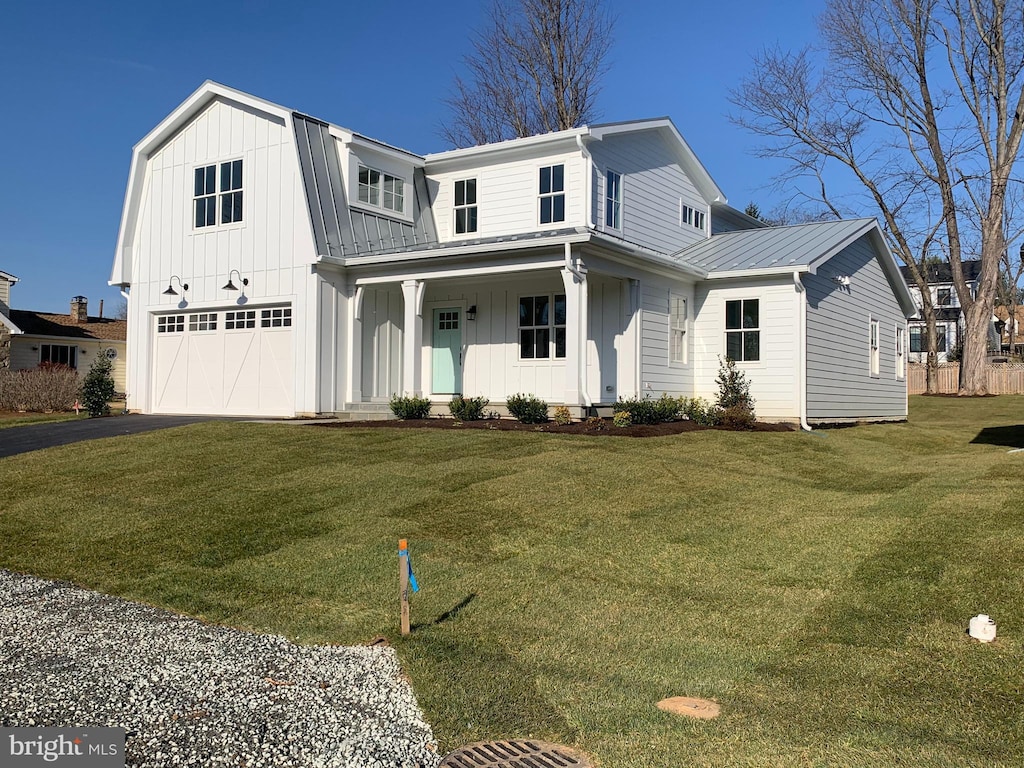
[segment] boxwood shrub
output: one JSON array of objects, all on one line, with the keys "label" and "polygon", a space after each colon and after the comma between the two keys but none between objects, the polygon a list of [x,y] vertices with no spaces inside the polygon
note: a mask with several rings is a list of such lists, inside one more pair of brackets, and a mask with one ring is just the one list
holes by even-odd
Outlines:
[{"label": "boxwood shrub", "polygon": [[449,409],[453,417],[460,421],[473,421],[483,419],[485,415],[485,407],[489,404],[489,400],[483,396],[469,398],[465,398],[460,395],[455,395],[448,404]]},{"label": "boxwood shrub", "polygon": [[420,419],[428,418],[431,410],[431,401],[427,398],[422,398],[414,396],[401,396],[394,394],[390,402],[390,407],[395,416],[401,420]]},{"label": "boxwood shrub", "polygon": [[542,423],[548,421],[547,406],[546,402],[531,394],[522,394],[518,393],[506,397],[506,404],[510,414],[521,422],[527,424]]}]

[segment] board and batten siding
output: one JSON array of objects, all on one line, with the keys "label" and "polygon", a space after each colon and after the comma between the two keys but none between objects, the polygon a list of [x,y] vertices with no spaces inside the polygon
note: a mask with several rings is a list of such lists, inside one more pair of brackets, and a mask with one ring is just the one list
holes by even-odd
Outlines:
[{"label": "board and batten siding", "polygon": [[[865,236],[853,243],[817,269],[815,275],[805,274],[803,280],[807,293],[807,417],[812,421],[878,418],[905,418],[907,414],[907,387],[905,378],[897,378],[896,351],[896,329],[906,327],[906,320],[889,283],[878,261],[871,241]],[[879,373],[876,378],[870,374],[870,319],[879,320]],[[838,285],[833,277],[850,276],[850,286]]]},{"label": "board and batten siding", "polygon": [[[518,314],[520,297],[565,293],[560,273],[551,271],[526,277],[510,277],[499,282],[427,280],[423,309],[423,346],[421,352],[422,390],[424,396],[447,402],[451,393],[432,393],[431,349],[433,317],[435,309],[458,308],[462,319],[462,393],[468,397],[484,396],[494,403],[503,403],[509,394],[530,393],[556,405],[564,401],[567,385],[564,359],[520,359]],[[362,330],[362,397],[368,400],[383,400],[401,389],[401,375],[404,314],[402,292],[396,285],[366,289],[363,297]],[[589,297],[587,389],[594,403],[613,402],[618,391],[616,354],[622,330],[621,285],[618,279],[591,277]],[[476,306],[476,320],[465,320],[466,308]]]},{"label": "board and batten siding", "polygon": [[[295,412],[316,412],[316,376],[306,376],[316,365],[317,344],[316,279],[309,267],[317,258],[291,128],[282,118],[224,99],[217,99],[150,154],[146,164],[139,219],[131,238],[133,260],[129,321],[139,331],[130,335],[128,383],[131,409],[149,410],[151,393],[152,333],[153,313],[235,308],[241,294],[222,290],[233,268],[250,281],[244,292],[248,306],[258,306],[263,300],[289,303],[293,306]],[[194,229],[193,192],[195,167],[239,159],[243,160],[243,222]],[[180,296],[163,296],[172,274],[190,286],[186,293],[175,283]]]},{"label": "board and batten siding", "polygon": [[[642,131],[623,135],[613,135],[587,145],[594,162],[595,175],[593,190],[594,219],[598,229],[662,253],[671,253],[707,237],[707,226],[709,222],[709,206],[679,165],[665,140],[656,131]],[[605,226],[607,170],[622,174],[622,230],[615,230]],[[680,203],[705,213],[705,231],[680,222]]]},{"label": "board and batten siding", "polygon": [[755,402],[755,411],[759,419],[786,421],[799,421],[799,316],[796,290],[791,277],[765,278],[756,281],[743,279],[720,279],[698,283],[696,293],[695,350],[695,379],[694,394],[715,402],[718,392],[716,381],[720,360],[725,358],[725,307],[728,300],[759,299],[760,360],[755,362],[738,362],[737,367],[745,373]]},{"label": "board and batten siding", "polygon": [[[693,324],[695,295],[693,286],[682,281],[676,281],[652,275],[648,275],[641,279],[641,304],[640,397],[649,396],[655,399],[666,393],[673,396],[688,395],[692,392],[694,379],[694,341]],[[687,363],[674,362],[669,360],[670,298],[674,293],[687,300]]]},{"label": "board and batten siding", "polygon": [[[436,195],[431,202],[438,231],[438,239],[443,242],[501,236],[533,231],[546,231],[567,227],[586,226],[585,163],[579,152],[565,152],[503,162],[490,161],[466,170],[434,174],[428,165],[426,172],[431,188],[436,184]],[[539,168],[559,164],[565,165],[566,221],[541,225],[539,218]],[[454,222],[454,182],[466,179],[476,179],[478,228],[476,232],[456,236]]]}]

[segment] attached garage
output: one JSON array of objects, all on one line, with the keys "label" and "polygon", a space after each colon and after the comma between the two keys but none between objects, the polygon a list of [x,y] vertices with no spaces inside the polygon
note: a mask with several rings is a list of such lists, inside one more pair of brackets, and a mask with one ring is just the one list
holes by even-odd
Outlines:
[{"label": "attached garage", "polygon": [[290,417],[295,415],[292,310],[290,304],[189,312],[183,311],[153,315],[153,413],[198,414]]}]

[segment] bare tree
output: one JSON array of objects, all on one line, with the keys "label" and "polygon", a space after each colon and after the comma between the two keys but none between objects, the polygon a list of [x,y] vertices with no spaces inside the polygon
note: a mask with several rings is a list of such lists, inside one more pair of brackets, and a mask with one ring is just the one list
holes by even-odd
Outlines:
[{"label": "bare tree", "polygon": [[600,79],[607,69],[605,60],[612,40],[612,21],[600,0],[493,0],[487,26],[472,37],[472,53],[463,58],[466,75],[456,77],[452,95],[445,100],[452,117],[441,128],[441,136],[454,147],[470,146],[576,127],[595,119]]},{"label": "bare tree", "polygon": [[[732,96],[744,113],[736,120],[770,141],[764,151],[790,160],[789,179],[811,180],[817,199],[838,214],[845,204],[830,197],[824,181],[835,166],[854,178],[881,216],[890,247],[907,264],[921,295],[927,330],[930,392],[934,384],[935,343],[934,310],[922,267],[939,254],[949,259],[954,284],[966,318],[960,395],[984,394],[988,335],[1005,238],[1007,192],[1024,131],[1024,7],[1019,0],[830,0],[819,23],[824,49],[794,54],[767,51],[756,60],[754,73]],[[961,257],[976,248],[982,264],[976,297],[964,279]],[[816,53],[821,53],[822,68],[814,66]]]}]

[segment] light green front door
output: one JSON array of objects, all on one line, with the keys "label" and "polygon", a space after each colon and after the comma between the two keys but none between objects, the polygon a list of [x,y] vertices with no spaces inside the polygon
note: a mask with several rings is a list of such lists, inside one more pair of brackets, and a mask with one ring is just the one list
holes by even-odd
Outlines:
[{"label": "light green front door", "polygon": [[461,394],[462,381],[461,352],[462,341],[461,320],[461,311],[458,307],[433,310],[432,353],[432,393],[437,394]]}]

